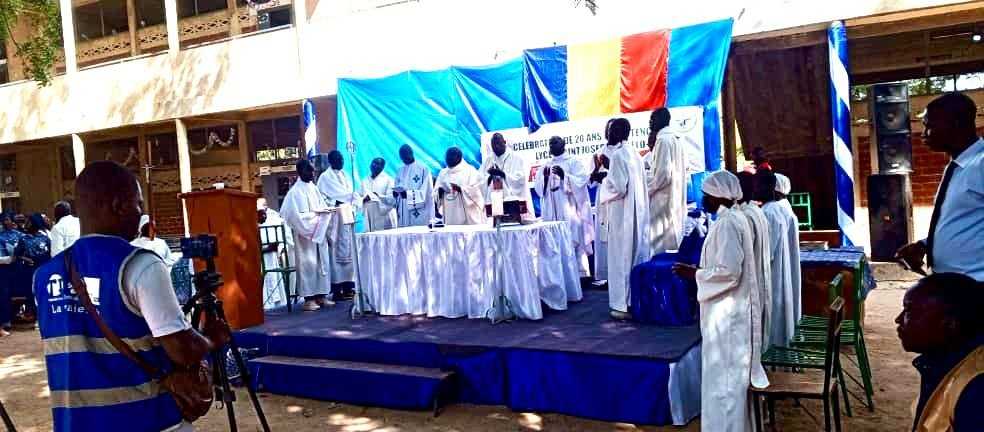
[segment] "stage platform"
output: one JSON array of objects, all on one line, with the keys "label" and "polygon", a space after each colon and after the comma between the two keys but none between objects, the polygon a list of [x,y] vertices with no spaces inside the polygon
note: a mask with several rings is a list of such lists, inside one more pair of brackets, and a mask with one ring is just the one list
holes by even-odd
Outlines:
[{"label": "stage platform", "polygon": [[446,319],[409,316],[350,318],[348,301],[318,312],[268,312],[265,324],[235,334],[242,347],[259,349],[261,357],[250,361],[259,388],[273,393],[358,404],[407,409],[430,409],[435,405],[459,402],[508,406],[516,411],[553,412],[600,420],[647,424],[685,424],[699,413],[700,362],[699,329],[695,327],[663,327],[611,321],[608,317],[607,292],[587,291],[582,302],[571,304],[567,311],[548,311],[542,321],[516,321],[492,325],[488,320]]}]

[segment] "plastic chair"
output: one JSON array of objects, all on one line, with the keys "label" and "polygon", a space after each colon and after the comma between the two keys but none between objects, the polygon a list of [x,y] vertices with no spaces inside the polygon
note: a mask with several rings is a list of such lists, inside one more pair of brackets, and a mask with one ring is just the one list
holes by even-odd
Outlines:
[{"label": "plastic chair", "polygon": [[[296,271],[296,267],[291,263],[290,256],[285,245],[286,235],[286,231],[284,225],[259,226],[260,245],[261,253],[260,262],[262,279],[265,279],[267,274],[272,273],[279,274],[282,279],[284,289],[288,312],[292,312],[292,306],[299,296],[295,293],[291,293],[290,284],[290,278]],[[263,258],[264,254],[275,250],[277,254],[277,266],[268,268],[266,262]]]},{"label": "plastic chair", "polygon": [[[799,220],[799,230],[813,230],[812,215],[812,206],[810,193],[804,193],[790,193],[787,197]],[[801,212],[796,212],[795,209],[801,209]],[[801,213],[803,216],[799,217]]]},{"label": "plastic chair", "polygon": [[[762,356],[761,362],[763,366],[775,368],[791,368],[795,370],[808,369],[815,369],[822,370],[825,366],[826,351],[792,347],[770,346]],[[836,378],[843,394],[846,416],[852,416],[852,412],[844,373],[839,360],[836,365]],[[843,275],[839,274],[830,282],[830,292],[839,292],[842,283]],[[825,326],[828,319],[823,319]]]},{"label": "plastic chair", "polygon": [[[866,348],[861,320],[863,312],[863,298],[861,298],[861,283],[863,283],[863,265],[855,275],[854,293],[855,305],[850,318],[844,320],[840,343],[854,348],[856,359],[855,363],[861,375],[861,381],[848,373],[852,380],[864,389],[868,410],[874,412],[874,405],[873,396],[874,392],[872,374],[869,357]],[[829,319],[817,316],[804,315],[796,326],[796,330],[791,344],[795,347],[816,349],[826,344],[826,335]],[[828,292],[829,297],[841,297],[843,275],[839,274],[830,285]]]},{"label": "plastic chair", "polygon": [[830,431],[832,425],[836,431],[841,432],[841,423],[839,403],[838,381],[833,376],[839,367],[839,354],[842,329],[844,299],[839,297],[828,307],[830,316],[824,353],[824,363],[822,377],[814,373],[768,372],[770,385],[765,389],[751,388],[750,390],[753,401],[756,431],[762,430],[761,399],[766,400],[770,422],[775,427],[775,400],[791,398],[796,399],[814,399],[823,401],[824,417],[824,430]]}]

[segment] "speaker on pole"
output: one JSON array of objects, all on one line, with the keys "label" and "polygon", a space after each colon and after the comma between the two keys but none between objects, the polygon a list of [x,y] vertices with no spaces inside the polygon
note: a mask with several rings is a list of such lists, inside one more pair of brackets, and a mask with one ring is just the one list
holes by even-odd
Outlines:
[{"label": "speaker on pole", "polygon": [[869,225],[871,244],[871,256],[874,261],[894,261],[894,254],[901,247],[912,242],[913,235],[912,216],[912,194],[910,181],[908,175],[902,174],[876,174],[868,178]]},{"label": "speaker on pole", "polygon": [[903,174],[912,172],[912,155],[910,123],[910,108],[907,83],[889,83],[885,84],[872,85],[870,93],[871,107],[871,114],[874,120],[874,135],[878,157],[878,171],[882,174]]}]

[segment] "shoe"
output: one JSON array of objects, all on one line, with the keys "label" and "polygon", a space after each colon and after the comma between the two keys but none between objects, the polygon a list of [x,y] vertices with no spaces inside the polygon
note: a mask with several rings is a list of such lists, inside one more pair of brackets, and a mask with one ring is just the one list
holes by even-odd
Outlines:
[{"label": "shoe", "polygon": [[611,311],[610,309],[610,315],[613,319],[618,320],[624,321],[627,320],[631,320],[632,318],[631,314],[627,312],[623,312],[616,310],[612,309]]},{"label": "shoe", "polygon": [[316,299],[317,304],[323,307],[327,307],[334,306],[335,302],[331,300],[326,297],[325,297],[317,300]]},{"label": "shoe", "polygon": [[0,338],[10,336],[11,333],[3,329],[0,329]]},{"label": "shoe", "polygon": [[317,311],[321,309],[321,305],[315,300],[306,300],[302,306],[302,310],[305,311]]}]

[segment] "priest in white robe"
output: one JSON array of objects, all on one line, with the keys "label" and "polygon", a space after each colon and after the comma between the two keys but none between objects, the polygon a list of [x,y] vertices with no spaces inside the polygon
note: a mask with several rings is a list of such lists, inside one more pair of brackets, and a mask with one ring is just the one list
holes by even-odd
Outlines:
[{"label": "priest in white robe", "polygon": [[797,323],[802,316],[802,287],[799,234],[799,221],[790,204],[786,197],[791,192],[791,183],[789,178],[782,174],[776,173],[776,197],[783,210],[783,214],[786,221],[786,229],[785,233],[789,247],[788,252],[789,256],[790,280],[792,291],[793,314]]},{"label": "priest in white robe", "polygon": [[422,164],[416,161],[411,146],[404,144],[399,151],[401,160],[404,164],[397,172],[393,194],[399,227],[416,226],[427,226],[434,217],[435,204],[432,189],[433,178],[429,169]]},{"label": "priest in white robe", "polygon": [[648,202],[641,158],[636,150],[627,143],[631,129],[630,123],[624,118],[611,119],[606,127],[608,172],[598,189],[598,202],[607,208],[607,213],[604,217],[607,222],[607,264],[610,313],[614,319],[626,319],[631,318],[628,312],[630,300],[630,273],[635,266],[651,258],[650,250]]},{"label": "priest in white robe", "polygon": [[395,183],[393,179],[383,171],[385,167],[385,159],[377,158],[370,163],[370,175],[362,181],[360,192],[363,197],[363,205],[365,220],[367,224],[368,231],[378,231],[397,228],[397,216],[394,204],[393,191]]},{"label": "priest in white robe", "polygon": [[331,280],[330,257],[330,249],[327,244],[329,227],[331,223],[331,215],[328,204],[314,182],[314,168],[308,160],[302,159],[297,162],[298,179],[287,193],[281,206],[281,214],[287,225],[293,232],[295,249],[297,288],[298,295],[304,297],[305,302],[302,308],[306,311],[315,311],[324,306],[334,305],[325,296],[330,293]]},{"label": "priest in white robe", "polygon": [[753,330],[751,308],[752,292],[758,288],[753,235],[746,219],[735,207],[742,194],[737,176],[726,171],[716,171],[708,176],[702,185],[704,208],[717,213],[717,221],[711,225],[703,247],[699,268],[681,263],[674,265],[674,272],[682,278],[696,280],[698,287],[697,298],[700,305],[700,321],[702,341],[701,412],[701,430],[711,432],[752,431],[751,405],[748,396],[749,384],[762,389],[770,384],[758,356],[753,355],[756,336]]},{"label": "priest in white robe", "polygon": [[549,142],[550,153],[553,157],[536,176],[535,189],[540,198],[541,216],[545,221],[568,221],[571,230],[574,249],[577,253],[581,278],[591,277],[588,256],[593,253],[592,242],[594,238],[594,224],[592,219],[590,198],[587,187],[589,180],[589,170],[582,162],[566,153],[566,142],[561,138],[553,135]]},{"label": "priest in white robe", "polygon": [[669,109],[659,108],[651,113],[648,146],[650,150],[643,160],[645,169],[649,203],[650,221],[650,241],[651,253],[655,255],[670,250],[677,250],[683,237],[683,226],[687,216],[686,199],[686,188],[687,180],[685,152],[679,137],[668,128],[671,118]]},{"label": "priest in white robe", "polygon": [[605,144],[592,155],[593,169],[589,177],[588,188],[595,190],[595,202],[593,210],[595,239],[593,245],[594,277],[596,281],[608,281],[607,257],[608,239],[608,204],[601,201],[599,189],[608,173],[608,165],[610,161],[607,156],[610,147]]},{"label": "priest in white robe", "polygon": [[[336,212],[332,216],[329,231],[331,254],[331,271],[333,284],[354,283],[354,259],[353,234],[350,227],[342,223],[341,214]],[[354,208],[359,206],[361,202],[358,196],[354,191],[353,185],[348,176],[343,170],[344,160],[341,152],[334,150],[327,157],[330,167],[320,175],[317,186],[319,190],[325,197],[328,204],[332,206],[339,206],[343,204],[349,204]]]},{"label": "priest in white robe", "polygon": [[[280,261],[281,254],[287,254],[290,265],[296,261],[293,255],[293,234],[278,212],[268,207],[266,198],[258,198],[257,203],[257,208],[261,242],[274,245],[270,249],[261,251],[264,264],[267,269],[279,268],[287,264]],[[287,301],[284,285],[284,278],[281,273],[272,272],[265,275],[263,283],[263,309],[273,309],[284,306]],[[291,274],[289,286],[292,292],[296,286],[296,276]],[[280,231],[271,227],[283,226],[283,238]]]},{"label": "priest in white robe", "polygon": [[775,177],[770,170],[758,170],[756,176],[759,187],[757,191],[758,199],[764,203],[762,209],[770,226],[771,277],[772,305],[771,303],[772,327],[769,336],[769,343],[778,346],[787,346],[793,335],[798,319],[795,315],[795,310],[793,306],[793,289],[791,278],[789,244],[787,236],[788,228],[788,221],[785,216],[783,207],[775,198]]},{"label": "priest in white robe", "polygon": [[493,190],[503,190],[503,201],[522,201],[526,203],[527,212],[521,215],[524,220],[531,220],[536,218],[528,181],[530,172],[528,166],[519,155],[510,150],[504,138],[500,133],[494,133],[491,138],[491,147],[492,153],[486,156],[479,171],[483,175],[487,175],[485,202],[491,202],[491,194]]},{"label": "priest in white robe", "polygon": [[456,147],[452,147],[447,150],[445,159],[447,167],[441,170],[435,183],[438,206],[440,208],[446,225],[473,225],[487,223],[485,208],[485,178],[473,167],[462,161],[462,151]]},{"label": "priest in white robe", "polygon": [[757,290],[751,291],[752,325],[754,334],[753,343],[753,358],[759,358],[764,351],[768,349],[771,331],[773,295],[771,277],[772,269],[771,234],[772,230],[764,213],[755,200],[757,188],[756,176],[748,172],[741,172],[737,174],[742,192],[742,199],[738,200],[737,210],[746,218],[753,235],[753,249],[758,281]]}]

